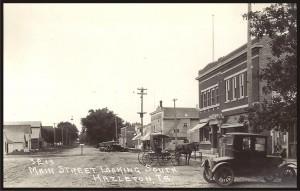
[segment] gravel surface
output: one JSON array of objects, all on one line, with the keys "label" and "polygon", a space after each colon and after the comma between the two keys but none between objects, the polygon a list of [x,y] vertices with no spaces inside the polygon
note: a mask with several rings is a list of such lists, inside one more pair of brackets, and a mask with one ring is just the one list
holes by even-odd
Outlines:
[{"label": "gravel surface", "polygon": [[[176,166],[169,164],[162,166],[157,165],[153,167],[142,166],[137,159],[137,153],[119,152],[101,152],[96,148],[85,146],[82,155],[79,147],[65,150],[61,152],[43,152],[32,155],[9,155],[4,157],[4,180],[3,185],[6,189],[7,187],[20,188],[65,188],[69,187],[78,188],[92,187],[107,188],[115,187],[132,188],[138,187],[151,188],[218,188],[217,184],[210,184],[205,181],[202,176],[203,170],[201,166],[201,162],[191,158],[190,165]],[[267,188],[284,187],[279,183],[266,183],[260,178],[236,178],[234,183],[230,188]],[[292,187],[297,188],[295,183]]]}]

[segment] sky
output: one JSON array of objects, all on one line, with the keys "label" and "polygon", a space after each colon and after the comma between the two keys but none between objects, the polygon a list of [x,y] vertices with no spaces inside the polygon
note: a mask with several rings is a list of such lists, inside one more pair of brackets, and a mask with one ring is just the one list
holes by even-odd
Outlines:
[{"label": "sky", "polygon": [[[124,120],[131,123],[140,122],[141,100],[138,88],[147,88],[143,101],[144,124],[151,123],[150,113],[155,111],[161,100],[164,107],[174,107],[173,99],[177,98],[176,107],[195,107],[199,106],[197,72],[213,61],[213,51],[215,60],[227,54],[246,43],[247,39],[247,21],[242,18],[242,14],[246,13],[249,5],[229,3],[217,4],[188,3],[184,4],[54,4],[3,4],[4,31],[3,100],[4,121],[41,121],[44,126],[67,121],[74,123],[81,131],[81,119],[87,116],[90,109],[101,109],[106,107]],[[261,10],[270,4],[261,4],[252,4],[252,11]]]}]

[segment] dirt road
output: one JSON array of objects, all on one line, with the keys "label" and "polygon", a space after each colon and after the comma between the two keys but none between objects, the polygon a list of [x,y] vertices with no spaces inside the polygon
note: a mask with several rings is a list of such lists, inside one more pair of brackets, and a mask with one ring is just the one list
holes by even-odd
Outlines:
[{"label": "dirt road", "polygon": [[[101,188],[105,187],[109,188],[114,187],[126,188],[130,187],[161,188],[207,188],[218,187],[217,185],[207,183],[202,176],[203,169],[200,162],[196,162],[191,158],[190,165],[173,167],[171,164],[164,166],[147,167],[140,164],[137,159],[137,153],[101,152],[96,148],[85,146],[82,156],[80,147],[66,150],[61,153],[45,153],[38,155],[20,155],[22,156],[11,155],[4,157],[4,187],[25,188],[64,188],[71,187],[76,188],[97,187]],[[261,188],[280,187],[279,183],[268,184],[259,178],[236,178],[233,187],[254,188],[256,187]]]}]

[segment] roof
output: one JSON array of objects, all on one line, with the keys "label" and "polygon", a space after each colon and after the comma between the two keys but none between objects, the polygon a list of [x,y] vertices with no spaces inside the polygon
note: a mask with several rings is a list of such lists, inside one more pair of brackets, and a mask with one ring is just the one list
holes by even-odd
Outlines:
[{"label": "roof", "polygon": [[[224,56],[219,58],[218,60],[207,64],[203,69],[199,70],[198,75],[199,76],[204,74],[204,73],[209,71],[211,69],[215,67],[217,67],[218,64],[220,64],[230,58],[236,55],[241,52],[247,48],[247,43],[245,43],[245,44],[236,49],[228,54]],[[251,43],[253,45],[258,43],[262,41],[257,38],[256,38],[252,40]],[[269,37],[262,37],[266,39]],[[197,78],[195,79],[199,78],[198,76]]]},{"label": "roof", "polygon": [[27,130],[26,126],[13,126],[9,126],[9,128],[5,128],[8,126],[4,126],[5,130],[4,132],[7,140],[10,140],[7,142],[25,142],[25,133],[28,134],[29,134],[30,131],[30,126],[27,126],[29,129]]},{"label": "roof", "polygon": [[3,128],[5,131],[6,132],[15,132],[13,133],[21,132],[29,134],[32,133],[31,126],[29,125],[4,125]]},{"label": "roof", "polygon": [[42,125],[41,121],[4,121],[4,124],[2,125],[31,125],[31,127],[41,127]]},{"label": "roof", "polygon": [[[199,119],[199,110],[198,110],[195,108],[176,108],[176,118],[194,118]],[[162,109],[164,113],[164,118],[174,118],[174,108],[172,107],[163,107]]]},{"label": "roof", "polygon": [[10,144],[14,143],[14,141],[13,141],[8,138],[7,137],[6,133],[4,131],[4,136],[6,140],[7,143]]}]

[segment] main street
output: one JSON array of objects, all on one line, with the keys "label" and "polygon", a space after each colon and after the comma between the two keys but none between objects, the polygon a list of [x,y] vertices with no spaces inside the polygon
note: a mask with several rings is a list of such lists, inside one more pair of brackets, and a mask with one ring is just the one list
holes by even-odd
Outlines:
[{"label": "main street", "polygon": [[[17,188],[60,188],[64,187],[83,188],[93,187],[106,188],[116,187],[125,188],[135,187],[152,188],[214,188],[219,187],[215,184],[209,184],[202,177],[203,169],[200,161],[196,161],[191,157],[190,165],[180,166],[174,166],[171,164],[164,166],[147,167],[140,164],[137,159],[137,153],[123,152],[101,152],[96,148],[85,146],[81,155],[80,147],[65,150],[59,153],[46,152],[34,155],[9,155],[4,158],[4,183],[3,181],[4,188],[10,187]],[[260,178],[236,178],[232,187],[237,188],[267,188],[284,187],[279,183],[266,183]],[[296,188],[296,184],[292,186]]]}]

